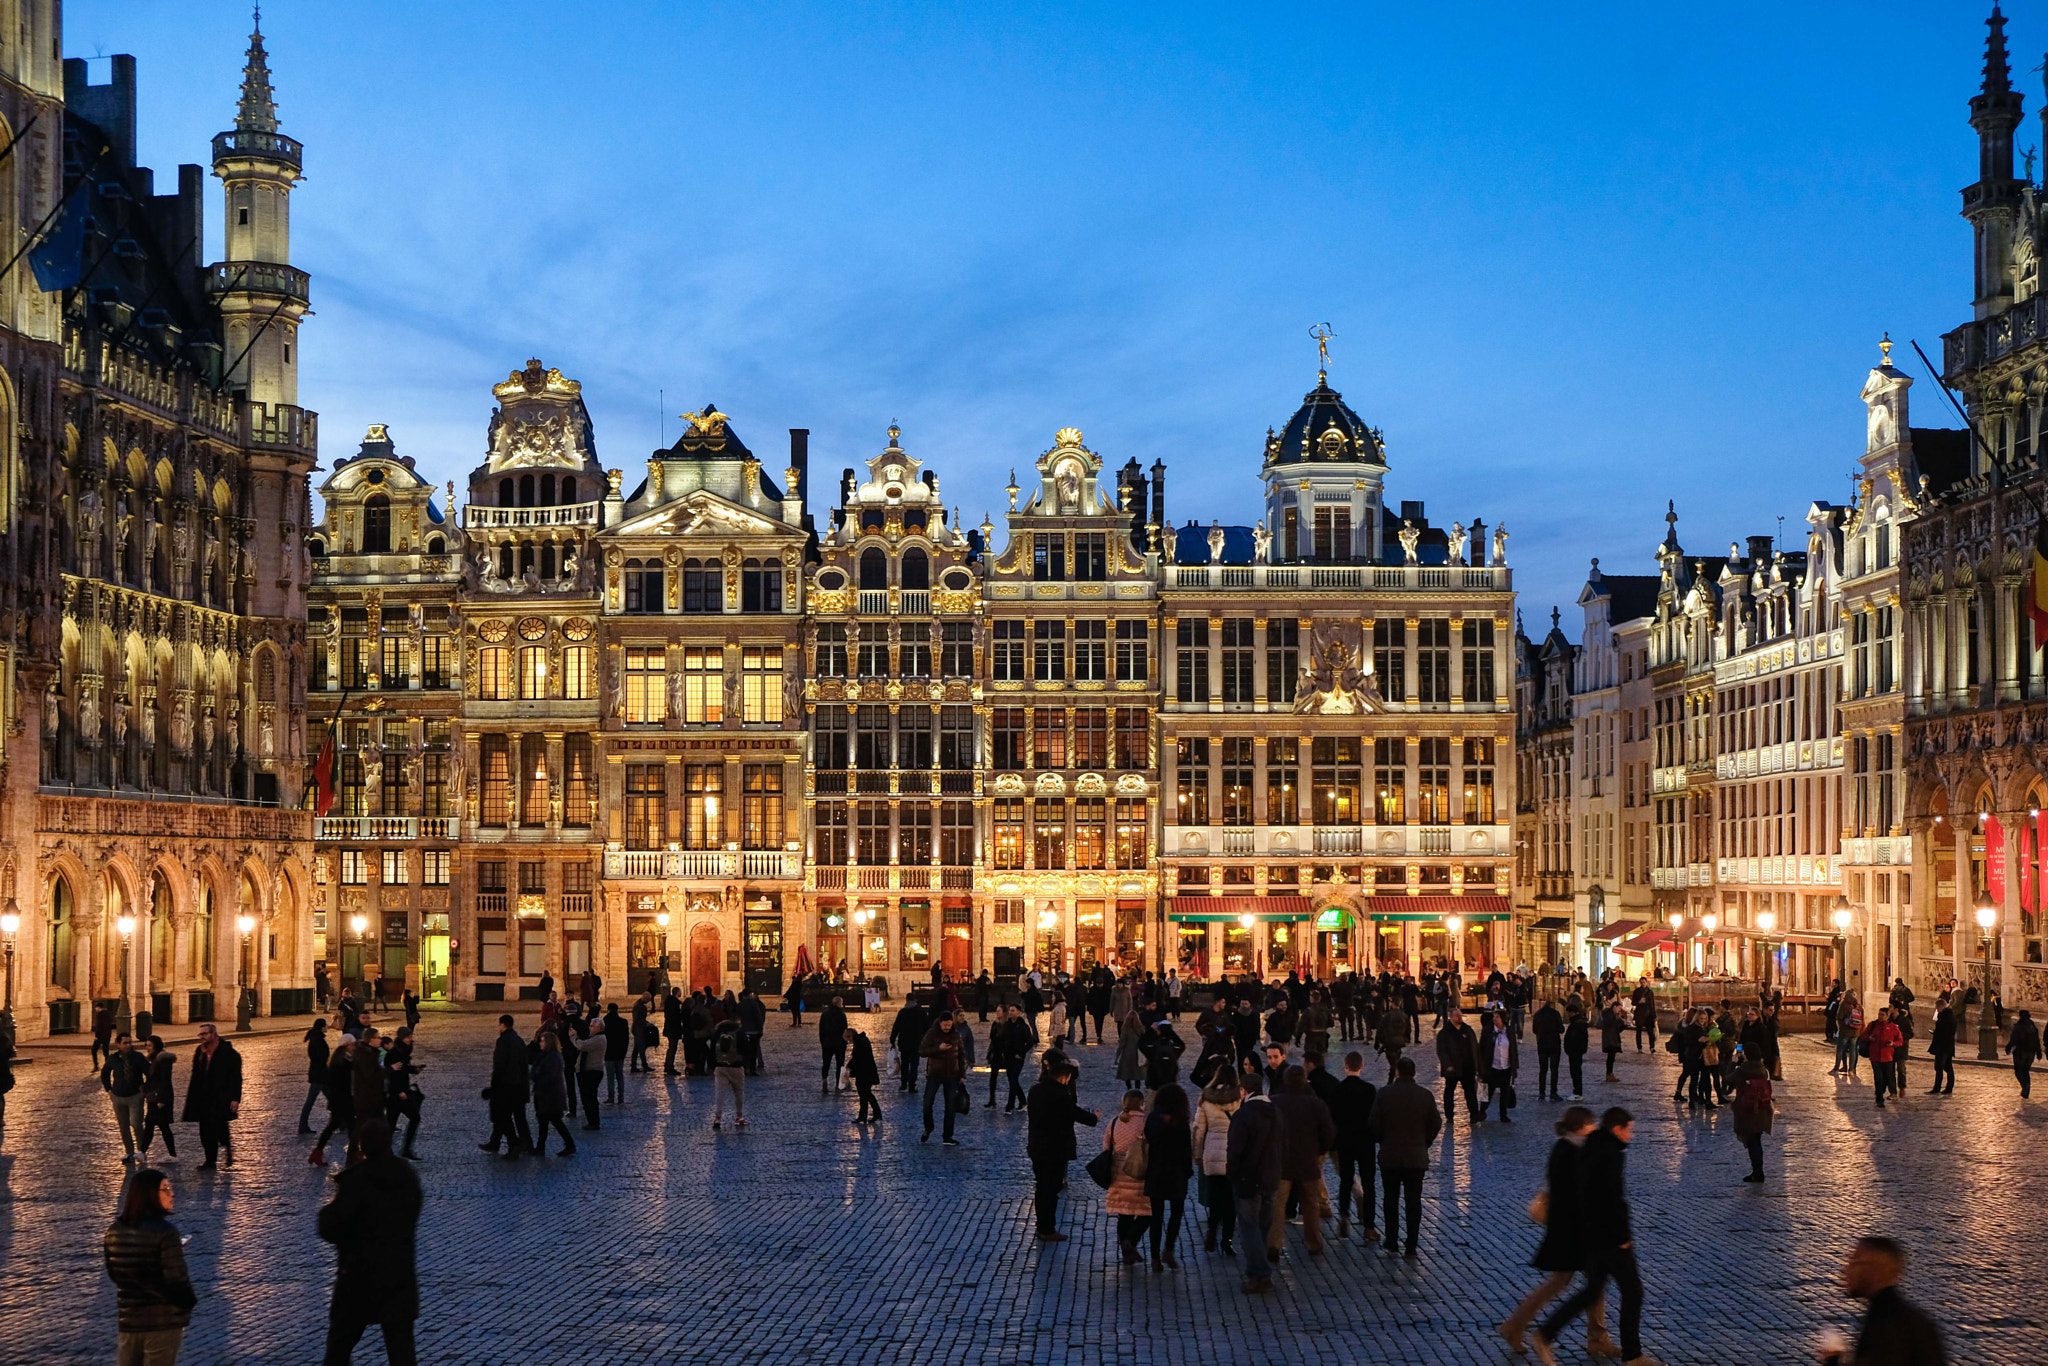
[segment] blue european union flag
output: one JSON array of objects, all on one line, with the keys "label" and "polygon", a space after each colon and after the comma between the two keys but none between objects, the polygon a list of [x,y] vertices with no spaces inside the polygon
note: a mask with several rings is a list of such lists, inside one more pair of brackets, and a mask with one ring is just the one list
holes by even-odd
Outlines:
[{"label": "blue european union flag", "polygon": [[54,292],[76,286],[82,278],[84,266],[85,229],[92,218],[87,198],[91,183],[86,176],[73,188],[56,220],[29,254],[29,261],[39,285],[45,291]]}]

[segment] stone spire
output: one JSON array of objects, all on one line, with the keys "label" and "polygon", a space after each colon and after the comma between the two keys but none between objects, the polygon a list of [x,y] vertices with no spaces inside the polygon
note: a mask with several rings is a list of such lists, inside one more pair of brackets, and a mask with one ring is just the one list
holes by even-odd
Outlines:
[{"label": "stone spire", "polygon": [[1980,139],[1978,180],[1963,190],[1963,216],[1972,223],[1974,238],[1974,304],[1977,318],[1999,314],[2010,304],[2012,288],[2009,272],[2014,226],[2020,204],[2021,183],[2014,177],[2014,133],[2022,117],[2022,96],[2012,89],[2002,13],[1995,3],[1988,20],[1981,90],[1969,100],[1970,123]]},{"label": "stone spire", "polygon": [[247,51],[241,93],[235,127],[237,131],[275,133],[278,127],[276,109],[260,24],[260,6],[256,11],[256,20]]},{"label": "stone spire", "polygon": [[1984,61],[1982,93],[1987,94],[2003,93],[2011,91],[2010,72],[2004,34],[2005,19],[1998,4],[1994,3],[1992,11],[1986,22],[1988,31]]}]

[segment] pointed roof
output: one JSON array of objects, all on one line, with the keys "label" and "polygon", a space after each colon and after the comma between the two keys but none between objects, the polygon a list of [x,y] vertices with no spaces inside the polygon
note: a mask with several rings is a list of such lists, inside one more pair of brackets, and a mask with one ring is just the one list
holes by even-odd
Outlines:
[{"label": "pointed roof", "polygon": [[2004,36],[2005,17],[1996,2],[1986,22],[1988,31],[1985,54],[1982,91],[1987,95],[2010,92],[2010,72]]},{"label": "pointed roof", "polygon": [[275,133],[278,128],[275,102],[267,62],[267,56],[260,30],[260,8],[255,28],[250,38],[235,126],[236,131]]}]

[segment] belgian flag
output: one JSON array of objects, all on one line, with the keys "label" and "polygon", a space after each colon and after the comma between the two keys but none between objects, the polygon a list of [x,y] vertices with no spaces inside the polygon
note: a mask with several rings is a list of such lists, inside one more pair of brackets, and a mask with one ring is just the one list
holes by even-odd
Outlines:
[{"label": "belgian flag", "polygon": [[2031,624],[2033,648],[2038,651],[2048,644],[2048,514],[2038,519],[2028,580],[2026,608]]}]

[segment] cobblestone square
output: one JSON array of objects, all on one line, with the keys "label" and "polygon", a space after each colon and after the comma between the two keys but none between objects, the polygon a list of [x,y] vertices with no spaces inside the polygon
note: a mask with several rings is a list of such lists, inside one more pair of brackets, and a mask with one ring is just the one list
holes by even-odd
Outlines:
[{"label": "cobblestone square", "polygon": [[[1073,1241],[1046,1247],[1033,1241],[1023,1118],[984,1109],[987,1074],[980,1074],[958,1148],[919,1144],[918,1105],[883,1078],[886,1121],[864,1135],[853,1125],[853,1095],[820,1095],[813,1034],[770,1024],[766,1076],[749,1081],[749,1129],[709,1129],[710,1081],[639,1074],[574,1157],[504,1163],[477,1151],[492,1014],[430,1013],[420,1030],[424,1085],[421,1360],[450,1363],[760,1361],[1068,1363],[1507,1361],[1493,1328],[1530,1284],[1535,1230],[1526,1217],[1558,1106],[1525,1097],[1512,1126],[1452,1127],[1426,1183],[1422,1258],[1407,1264],[1355,1240],[1309,1259],[1294,1230],[1272,1296],[1245,1298],[1233,1263],[1201,1252],[1193,1207],[1178,1272],[1120,1267],[1103,1199],[1076,1164],[1061,1218]],[[1646,1281],[1645,1348],[1677,1366],[1808,1361],[1817,1334],[1856,1315],[1832,1279],[1852,1236],[1883,1231],[1911,1249],[1907,1291],[1943,1323],[1956,1362],[2039,1366],[2044,1338],[2038,1298],[2023,1287],[2044,1246],[2038,1215],[2048,1184],[2036,1160],[2048,1104],[2021,1105],[2009,1071],[1964,1067],[1952,1098],[1919,1096],[1930,1074],[1917,1060],[1906,1100],[1880,1112],[1867,1085],[1828,1078],[1829,1051],[1793,1038],[1764,1187],[1740,1184],[1746,1161],[1724,1111],[1693,1119],[1671,1106],[1669,1058],[1628,1052],[1612,1085],[1588,1062],[1589,1104],[1626,1104],[1640,1116],[1628,1172]],[[333,1257],[313,1228],[331,1186],[294,1130],[306,1063],[296,1035],[246,1040],[247,1095],[233,1170],[198,1174],[196,1127],[179,1125],[175,1215],[201,1296],[182,1362],[300,1364],[319,1357]],[[111,1359],[115,1302],[97,1250],[123,1171],[117,1130],[80,1049],[42,1047],[18,1074],[0,1160],[0,1362],[56,1364]],[[1084,1102],[1107,1110],[1119,1096],[1108,1047],[1079,1047]],[[356,1359],[383,1360],[374,1329]]]}]

